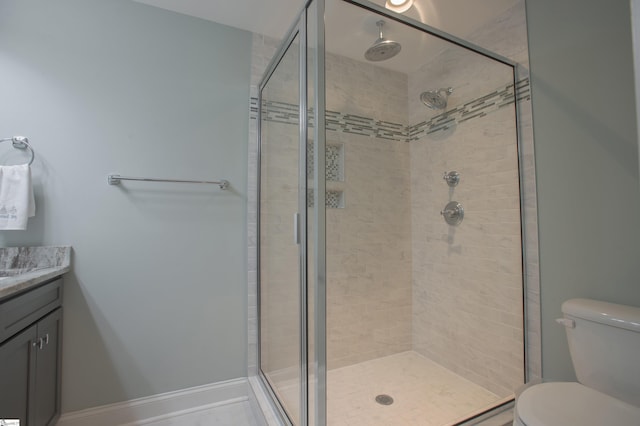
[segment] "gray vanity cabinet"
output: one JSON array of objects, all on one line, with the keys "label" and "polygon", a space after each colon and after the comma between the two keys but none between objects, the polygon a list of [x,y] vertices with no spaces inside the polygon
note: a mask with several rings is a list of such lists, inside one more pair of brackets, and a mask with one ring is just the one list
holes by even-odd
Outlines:
[{"label": "gray vanity cabinet", "polygon": [[[54,426],[59,416],[60,408],[60,365],[62,311],[60,307],[61,297],[61,278],[34,289],[17,295],[7,300],[0,300],[0,336],[4,338],[0,342],[0,419],[20,419],[20,426]],[[19,326],[19,331],[6,338],[2,335]]]},{"label": "gray vanity cabinet", "polygon": [[37,334],[36,339],[32,344],[33,349],[36,353],[35,360],[35,375],[36,381],[33,394],[33,410],[31,414],[35,426],[53,426],[59,417],[60,397],[60,364],[61,330],[62,314],[61,309],[57,309],[37,323]]},{"label": "gray vanity cabinet", "polygon": [[28,410],[29,390],[35,387],[34,376],[29,373],[35,369],[35,358],[31,355],[33,351],[32,342],[36,341],[36,326],[32,326],[0,345],[0,367],[1,371],[0,400],[0,419],[20,419],[20,425],[26,424]]}]

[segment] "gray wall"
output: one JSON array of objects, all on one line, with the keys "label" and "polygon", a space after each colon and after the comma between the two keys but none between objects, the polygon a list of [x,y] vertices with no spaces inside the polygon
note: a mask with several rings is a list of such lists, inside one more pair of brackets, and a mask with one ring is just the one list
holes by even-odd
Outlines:
[{"label": "gray wall", "polygon": [[[65,412],[233,378],[246,375],[246,162],[250,58],[250,33],[123,0],[0,0],[0,136],[28,135],[37,154],[33,165],[37,210],[26,231],[6,231],[0,234],[1,245],[71,244],[74,248],[73,269],[65,282],[63,408]],[[190,179],[229,179],[234,189],[223,193],[215,186],[182,186],[174,184],[126,183],[122,187],[108,186],[105,177],[110,173]],[[0,152],[12,149],[7,143]]]},{"label": "gray wall", "polygon": [[536,0],[527,2],[533,112],[538,184],[542,322],[543,376],[552,379],[574,379],[563,328],[553,321],[561,315],[560,306],[564,300],[575,297],[585,297],[640,306],[640,207],[634,81],[629,2],[596,0]]}]

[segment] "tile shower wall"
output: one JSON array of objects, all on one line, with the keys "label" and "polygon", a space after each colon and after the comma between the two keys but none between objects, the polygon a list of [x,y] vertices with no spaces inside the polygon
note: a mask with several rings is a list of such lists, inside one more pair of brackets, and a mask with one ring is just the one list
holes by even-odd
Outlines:
[{"label": "tile shower wall", "polygon": [[349,138],[345,143],[347,171],[344,187],[345,209],[327,209],[327,327],[328,369],[343,366],[411,349],[411,263],[409,198],[410,194],[409,177],[406,172],[409,166],[409,149],[405,143],[373,141],[369,138],[355,135],[331,135],[337,138]]},{"label": "tile shower wall", "polygon": [[[343,144],[344,156],[344,183],[327,182],[328,190],[335,189],[336,183],[344,194],[344,209],[327,209],[327,356],[329,369],[405,351],[411,349],[411,246],[409,158],[409,146],[405,142],[385,138],[379,127],[390,127],[389,123],[407,124],[406,75],[369,64],[329,54],[327,58],[326,76],[327,86],[327,110],[341,113],[341,117],[328,125],[327,143],[337,142]],[[361,128],[342,126],[348,116],[363,119]],[[332,124],[341,131],[329,130]]]},{"label": "tile shower wall", "polygon": [[[490,117],[482,118],[458,126],[452,134],[438,140],[427,137],[411,144],[413,256],[413,348],[420,353],[501,396],[510,395],[523,381],[522,283],[518,167],[513,106],[494,112]],[[462,203],[466,213],[463,222],[456,227],[445,224],[440,212],[451,199]],[[456,169],[461,175],[460,185],[452,189],[442,180],[442,172]]]},{"label": "tile shower wall", "polygon": [[[436,133],[418,135],[419,139],[411,143],[413,255],[413,349],[500,396],[508,396],[522,383],[524,378],[521,235],[517,140],[514,103],[499,102],[486,110],[488,115],[455,124]],[[473,56],[459,49],[447,49],[409,77],[409,99],[412,123],[425,113],[417,95],[426,89],[424,81],[436,87],[455,87],[447,109],[457,108],[459,104],[503,88],[512,75],[504,66]],[[461,202],[465,210],[465,218],[460,225],[453,227],[445,223],[439,212],[450,199]],[[453,170],[460,172],[461,180],[458,186],[450,188],[442,178],[443,172]],[[525,87],[517,93],[526,100],[528,82],[524,81],[516,85]]]}]

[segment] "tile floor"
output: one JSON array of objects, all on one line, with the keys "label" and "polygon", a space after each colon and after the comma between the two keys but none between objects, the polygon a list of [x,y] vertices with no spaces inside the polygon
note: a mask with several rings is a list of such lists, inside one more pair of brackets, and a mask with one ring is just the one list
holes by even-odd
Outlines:
[{"label": "tile floor", "polygon": [[155,420],[151,419],[142,423],[137,423],[147,426],[251,426],[257,426],[260,424],[255,420],[249,401],[243,401],[219,406],[215,406],[209,409],[199,410],[181,414],[177,413],[169,418]]},{"label": "tile floor", "polygon": [[[450,424],[466,415],[488,407],[501,399],[496,395],[450,371],[413,351],[409,351],[328,371],[328,403],[327,424],[333,426],[409,426],[413,425],[426,426],[440,426]],[[298,405],[298,395],[284,387],[280,393],[293,407]],[[390,395],[394,400],[392,405],[384,406],[375,402],[375,397],[380,394]]]}]

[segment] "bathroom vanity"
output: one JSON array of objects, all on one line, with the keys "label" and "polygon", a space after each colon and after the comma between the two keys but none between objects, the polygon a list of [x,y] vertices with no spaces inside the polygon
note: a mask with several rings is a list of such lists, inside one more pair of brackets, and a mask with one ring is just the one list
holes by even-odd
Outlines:
[{"label": "bathroom vanity", "polygon": [[29,248],[0,248],[0,420],[20,419],[20,426],[53,426],[60,415],[60,383],[63,274],[70,270],[70,247],[33,247]]}]

